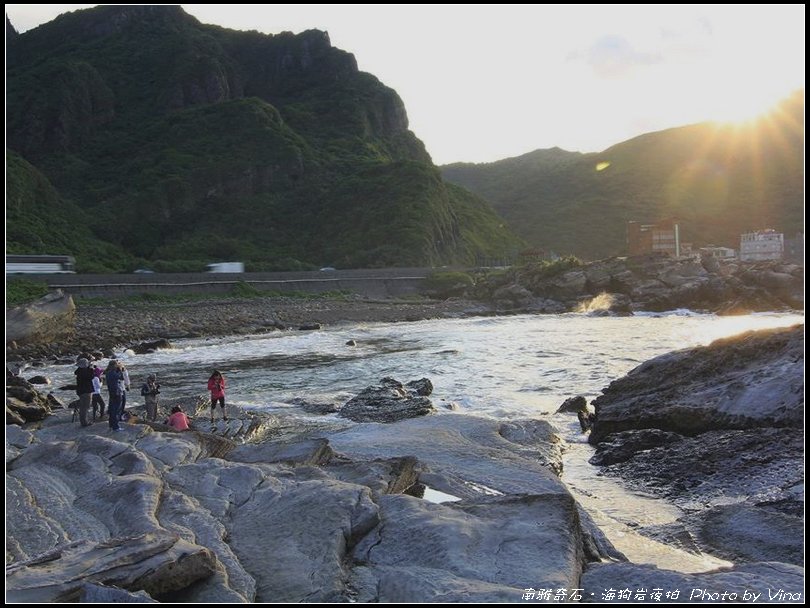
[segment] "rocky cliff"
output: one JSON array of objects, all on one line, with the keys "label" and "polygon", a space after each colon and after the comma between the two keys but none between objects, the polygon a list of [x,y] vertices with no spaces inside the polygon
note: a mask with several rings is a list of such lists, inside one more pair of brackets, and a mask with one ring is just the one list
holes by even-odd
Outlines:
[{"label": "rocky cliff", "polygon": [[[64,199],[82,208],[76,223],[86,223],[97,237],[127,252],[133,269],[141,258],[175,265],[175,270],[202,270],[207,260],[244,259],[250,269],[292,269],[303,266],[419,265],[471,261],[478,255],[500,254],[520,246],[487,204],[460,188],[445,184],[422,144],[409,129],[405,107],[397,94],[370,74],[359,72],[354,56],[332,46],[326,33],[314,30],[273,35],[236,31],[202,24],[175,6],[105,6],[69,13],[8,41],[7,145],[44,173]],[[76,253],[80,271],[92,258],[69,242],[60,253]],[[53,225],[46,216],[37,227],[42,239]],[[110,262],[110,270],[126,265]]]}]

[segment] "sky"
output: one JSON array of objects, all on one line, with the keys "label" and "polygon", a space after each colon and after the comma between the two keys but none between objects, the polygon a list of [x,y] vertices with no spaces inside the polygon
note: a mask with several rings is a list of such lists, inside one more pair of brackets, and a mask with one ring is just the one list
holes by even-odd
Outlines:
[{"label": "sky", "polygon": [[[317,28],[329,32],[332,45],[355,54],[360,69],[371,73],[398,92],[407,110],[412,131],[424,142],[435,163],[488,162],[554,146],[586,152],[598,151],[642,133],[708,120],[738,121],[753,118],[805,84],[805,5],[576,5],[467,5],[181,5],[200,21],[230,28],[274,33]],[[48,21],[63,12],[93,5],[6,5],[6,14],[20,33]]]}]

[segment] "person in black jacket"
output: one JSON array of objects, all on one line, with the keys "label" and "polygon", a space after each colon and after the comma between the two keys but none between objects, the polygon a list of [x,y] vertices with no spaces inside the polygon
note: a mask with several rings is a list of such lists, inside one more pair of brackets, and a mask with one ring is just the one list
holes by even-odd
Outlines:
[{"label": "person in black jacket", "polygon": [[79,415],[81,426],[85,427],[91,424],[88,420],[87,414],[91,404],[91,399],[94,392],[93,381],[94,375],[93,371],[89,366],[89,361],[85,358],[80,358],[77,362],[77,368],[74,373],[75,373],[77,384],[76,392],[79,397]]}]

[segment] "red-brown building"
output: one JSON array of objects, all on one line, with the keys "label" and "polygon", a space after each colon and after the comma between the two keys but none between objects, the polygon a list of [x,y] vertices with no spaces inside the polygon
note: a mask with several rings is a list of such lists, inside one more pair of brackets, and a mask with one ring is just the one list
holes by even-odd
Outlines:
[{"label": "red-brown building", "polygon": [[666,219],[654,224],[644,224],[634,221],[629,221],[627,225],[627,246],[629,255],[640,255],[652,253],[660,253],[675,257],[681,257],[680,229],[678,220],[672,219]]}]

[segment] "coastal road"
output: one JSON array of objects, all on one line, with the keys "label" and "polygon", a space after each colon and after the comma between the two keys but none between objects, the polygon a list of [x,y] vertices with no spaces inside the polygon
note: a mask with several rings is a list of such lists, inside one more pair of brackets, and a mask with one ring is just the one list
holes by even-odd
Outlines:
[{"label": "coastal road", "polygon": [[[239,283],[246,283],[259,290],[284,293],[295,292],[320,293],[334,291],[345,291],[375,297],[396,297],[420,292],[425,278],[434,272],[456,270],[448,268],[387,268],[321,271],[245,273],[170,273],[110,274],[99,275],[83,274],[62,274],[20,275],[26,278],[45,282],[53,289],[61,289],[76,298],[89,297],[117,297],[148,293],[166,295],[174,295],[182,293],[228,293]],[[8,275],[8,280],[16,275]]]}]

